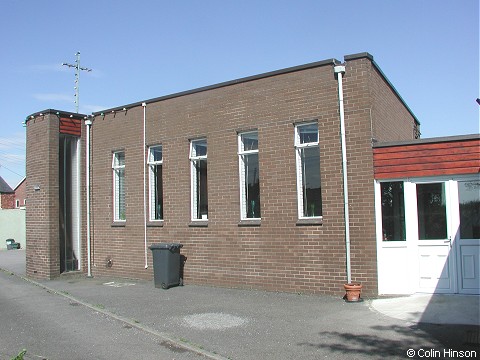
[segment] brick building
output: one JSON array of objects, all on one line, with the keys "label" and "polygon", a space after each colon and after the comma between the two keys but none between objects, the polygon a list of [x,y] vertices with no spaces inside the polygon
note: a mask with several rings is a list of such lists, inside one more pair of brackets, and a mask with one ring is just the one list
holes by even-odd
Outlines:
[{"label": "brick building", "polygon": [[15,193],[13,189],[8,185],[2,177],[0,177],[0,209],[13,209],[14,207],[15,201]]},{"label": "brick building", "polygon": [[26,204],[26,178],[24,177],[17,185],[14,189],[15,195],[15,208],[25,208]]},{"label": "brick building", "polygon": [[[118,276],[151,279],[153,275],[150,244],[162,242],[183,243],[182,253],[187,257],[184,272],[185,283],[299,292],[340,294],[347,277],[362,283],[366,294],[378,294],[378,287],[374,163],[372,144],[419,138],[419,122],[368,53],[345,56],[344,64],[332,59],[240,79],[110,109],[87,116],[54,110],[29,115],[27,123],[27,276],[51,279],[64,272],[79,270],[98,276]],[[344,184],[348,184],[348,197],[344,192]]]}]

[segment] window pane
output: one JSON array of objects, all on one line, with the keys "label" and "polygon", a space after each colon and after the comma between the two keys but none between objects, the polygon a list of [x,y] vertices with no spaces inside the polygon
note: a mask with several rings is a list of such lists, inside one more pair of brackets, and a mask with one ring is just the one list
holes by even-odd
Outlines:
[{"label": "window pane", "polygon": [[316,124],[311,124],[307,125],[297,126],[298,135],[299,139],[298,139],[300,144],[315,143],[319,142],[318,141],[318,125]]},{"label": "window pane", "polygon": [[161,146],[158,146],[150,148],[150,162],[158,162],[162,161],[162,148]]},{"label": "window pane", "polygon": [[260,196],[259,173],[259,167],[258,154],[250,154],[244,156],[245,185],[246,215],[247,218],[260,218]]},{"label": "window pane", "polygon": [[207,156],[207,141],[205,140],[195,140],[197,141],[192,141],[191,157],[194,157]]},{"label": "window pane", "polygon": [[458,183],[459,199],[460,223],[460,239],[480,239],[480,181],[463,181]]},{"label": "window pane", "polygon": [[115,178],[116,176],[115,182],[116,186],[115,191],[116,212],[115,216],[115,220],[126,220],[125,197],[125,171],[123,167],[119,169],[115,170]]},{"label": "window pane", "polygon": [[382,231],[383,241],[406,241],[405,232],[405,219],[404,196],[403,182],[383,182],[381,185],[382,226]]},{"label": "window pane", "polygon": [[420,240],[447,239],[447,233],[446,210],[445,187],[445,183],[434,183],[432,184],[417,184],[417,200],[418,222],[418,234]]},{"label": "window pane", "polygon": [[303,202],[303,216],[305,217],[322,216],[321,186],[320,177],[320,156],[318,147],[314,147],[312,148],[301,148],[300,151],[302,178]]},{"label": "window pane", "polygon": [[159,220],[163,219],[163,182],[162,180],[163,176],[162,171],[163,173],[162,165],[151,165],[151,207],[152,205],[151,212],[151,220]]},{"label": "window pane", "polygon": [[242,150],[245,151],[249,151],[258,150],[258,134],[257,132],[254,132],[250,133],[242,134],[241,136],[243,148]]},{"label": "window pane", "polygon": [[118,152],[113,155],[115,156],[114,159],[115,159],[114,164],[115,167],[120,167],[125,165],[125,154],[122,152]]},{"label": "window pane", "polygon": [[196,219],[208,219],[208,198],[207,175],[207,160],[198,160],[194,162],[195,172],[196,172],[195,177],[196,182],[195,187],[195,203],[196,207],[195,212]]}]

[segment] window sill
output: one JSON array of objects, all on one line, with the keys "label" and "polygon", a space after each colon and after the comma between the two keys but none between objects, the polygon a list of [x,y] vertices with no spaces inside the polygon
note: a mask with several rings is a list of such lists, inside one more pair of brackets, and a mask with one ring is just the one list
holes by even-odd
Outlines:
[{"label": "window sill", "polygon": [[125,227],[126,225],[126,221],[114,221],[111,225],[111,227]]},{"label": "window sill", "polygon": [[162,220],[157,220],[155,221],[147,221],[147,227],[163,227],[164,223],[164,221]]},{"label": "window sill", "polygon": [[318,217],[316,218],[306,218],[298,219],[296,223],[297,226],[301,226],[318,225],[322,225],[323,223],[323,219],[322,217]]},{"label": "window sill", "polygon": [[259,226],[261,225],[261,219],[242,219],[238,224],[239,227]]},{"label": "window sill", "polygon": [[191,221],[188,226],[191,227],[208,227],[208,220],[193,220],[195,221]]}]

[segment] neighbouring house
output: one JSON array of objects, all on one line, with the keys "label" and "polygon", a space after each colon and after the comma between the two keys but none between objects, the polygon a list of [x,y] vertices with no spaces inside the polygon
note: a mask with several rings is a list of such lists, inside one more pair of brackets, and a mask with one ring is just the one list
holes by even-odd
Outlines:
[{"label": "neighbouring house", "polygon": [[15,195],[15,208],[25,208],[27,200],[26,199],[26,177],[24,177],[17,185],[14,189]]},{"label": "neighbouring house", "polygon": [[2,177],[0,177],[0,209],[12,209],[14,208],[15,200],[15,193],[14,191]]},{"label": "neighbouring house", "polygon": [[14,239],[16,243],[19,243],[21,248],[25,248],[26,236],[26,221],[25,219],[26,215],[24,209],[15,209],[15,191],[6,183],[2,177],[0,177],[0,249],[8,249],[6,241],[8,239]]},{"label": "neighbouring house", "polygon": [[[446,251],[452,262],[450,292],[478,292],[479,241],[477,228],[463,211],[475,213],[477,198],[467,191],[479,184],[478,135],[448,139],[420,140],[420,123],[369,53],[345,56],[344,63],[331,59],[257,75],[112,108],[89,116],[51,109],[29,115],[27,119],[27,275],[36,278],[53,278],[67,272],[79,271],[96,276],[116,276],[153,279],[151,244],[163,242],[183,243],[182,253],[188,258],[184,270],[184,283],[308,293],[341,294],[346,281],[362,282],[365,295],[423,291],[444,291],[442,276],[438,272]],[[453,172],[435,172],[450,158],[424,156],[421,163],[391,161],[405,154],[406,148],[416,159],[444,144],[459,156],[453,160],[462,165]],[[471,202],[472,209],[462,210],[455,220],[445,220],[441,211],[450,219],[455,206]],[[438,221],[447,221],[449,229],[426,234],[430,224],[438,225]],[[462,266],[472,283],[477,282],[477,287],[459,285]],[[464,225],[466,237],[448,237]],[[465,240],[465,256],[454,246]],[[435,270],[427,274],[422,268],[435,262]],[[441,256],[433,241],[444,244]],[[429,255],[431,260],[423,260],[418,250]],[[423,278],[427,275],[431,277],[426,286]],[[468,142],[469,151],[462,150]]]}]

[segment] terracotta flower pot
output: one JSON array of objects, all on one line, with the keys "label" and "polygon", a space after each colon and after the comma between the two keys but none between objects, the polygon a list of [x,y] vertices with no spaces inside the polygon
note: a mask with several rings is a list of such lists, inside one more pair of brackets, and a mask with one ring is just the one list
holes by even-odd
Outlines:
[{"label": "terracotta flower pot", "polygon": [[363,286],[359,283],[347,283],[349,284],[344,284],[344,288],[346,292],[345,299],[348,302],[357,302],[361,300],[360,297],[361,290]]}]

